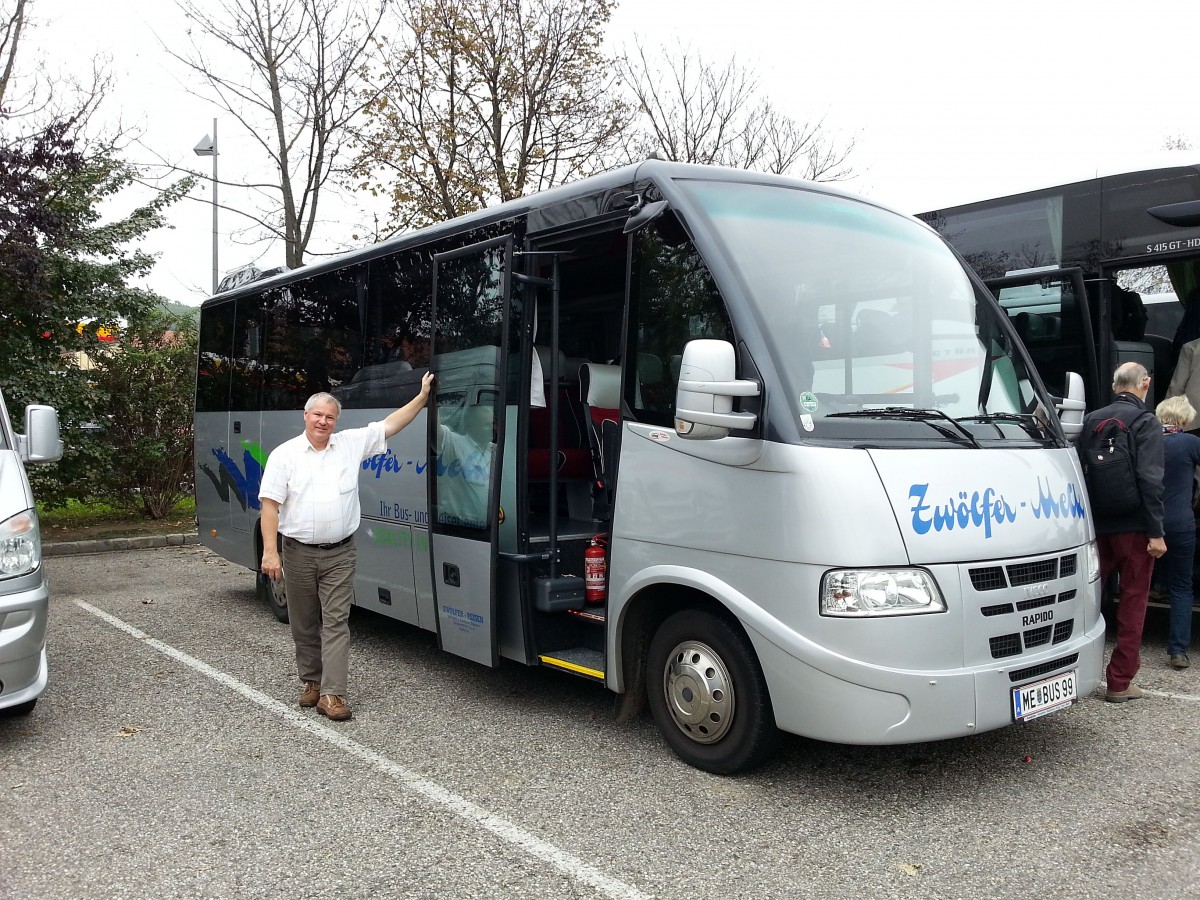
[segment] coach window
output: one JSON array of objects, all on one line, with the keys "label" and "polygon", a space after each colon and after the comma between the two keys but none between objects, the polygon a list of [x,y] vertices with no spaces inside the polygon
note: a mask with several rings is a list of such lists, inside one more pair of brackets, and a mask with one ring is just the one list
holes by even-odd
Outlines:
[{"label": "coach window", "polygon": [[432,268],[430,254],[417,248],[370,261],[366,280],[365,333],[364,367],[350,381],[335,392],[346,406],[353,408],[395,408],[409,402],[419,391],[421,374],[429,366]]},{"label": "coach window", "polygon": [[684,347],[692,339],[707,338],[733,341],[733,331],[721,297],[707,267],[673,213],[669,212],[638,233],[635,241],[631,288],[631,307],[625,383],[626,401],[640,422],[669,426],[673,424],[675,390]]},{"label": "coach window", "polygon": [[359,317],[360,267],[351,267],[322,275],[268,292],[269,322],[266,334],[266,358],[264,394],[264,408],[300,409],[309,395],[322,391],[333,391],[348,383],[362,367],[364,342]]},{"label": "coach window", "polygon": [[234,318],[235,308],[233,301],[205,309],[200,331],[196,394],[196,411],[201,412],[227,411],[230,407],[229,402],[230,379],[232,368]]}]

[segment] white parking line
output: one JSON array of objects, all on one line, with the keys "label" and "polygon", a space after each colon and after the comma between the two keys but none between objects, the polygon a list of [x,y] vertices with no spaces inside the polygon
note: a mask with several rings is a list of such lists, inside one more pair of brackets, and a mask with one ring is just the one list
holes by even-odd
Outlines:
[{"label": "white parking line", "polygon": [[549,864],[567,876],[592,887],[604,895],[621,900],[648,900],[648,896],[619,880],[606,875],[591,865],[460,796],[347,737],[331,726],[311,718],[225,673],[175,648],[149,636],[122,620],[82,600],[75,600],[79,607],[142,642],[147,646],[179,662],[234,691],[252,702],[273,713],[290,725],[340,749],[402,783],[408,790],[472,822],[532,856]]}]

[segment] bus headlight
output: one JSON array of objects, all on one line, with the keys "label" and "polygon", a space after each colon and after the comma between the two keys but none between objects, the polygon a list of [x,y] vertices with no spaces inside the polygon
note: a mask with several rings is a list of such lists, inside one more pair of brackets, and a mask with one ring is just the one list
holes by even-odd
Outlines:
[{"label": "bus headlight", "polygon": [[890,616],[945,612],[946,604],[931,574],[920,569],[901,569],[897,570],[835,570],[826,573],[822,579],[820,609],[821,615],[848,617]]},{"label": "bus headlight", "polygon": [[1093,540],[1087,546],[1088,583],[1097,581],[1100,577],[1100,565],[1097,541]]},{"label": "bus headlight", "polygon": [[36,510],[30,509],[13,516],[0,523],[0,578],[6,578],[25,574],[34,570],[40,565],[41,550]]}]

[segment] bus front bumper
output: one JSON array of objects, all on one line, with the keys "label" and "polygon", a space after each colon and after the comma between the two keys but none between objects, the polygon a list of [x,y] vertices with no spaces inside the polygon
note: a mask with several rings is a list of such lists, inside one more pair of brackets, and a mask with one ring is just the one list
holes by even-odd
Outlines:
[{"label": "bus front bumper", "polygon": [[[841,659],[837,676],[799,660],[760,635],[752,635],[768,684],[793,686],[783,690],[772,690],[771,698],[777,725],[784,731],[828,742],[869,745],[901,744],[960,737],[995,729],[1014,723],[1012,689],[1061,672],[1075,671],[1077,700],[1090,695],[1100,683],[1104,646],[1104,620],[1099,617],[1091,630],[1073,641],[1060,644],[1043,653],[1024,655],[1008,664],[966,669],[921,672],[883,668]],[[1040,668],[1035,677],[1012,679],[1012,674]],[[1073,661],[1054,667],[1047,664],[1073,657]]]}]

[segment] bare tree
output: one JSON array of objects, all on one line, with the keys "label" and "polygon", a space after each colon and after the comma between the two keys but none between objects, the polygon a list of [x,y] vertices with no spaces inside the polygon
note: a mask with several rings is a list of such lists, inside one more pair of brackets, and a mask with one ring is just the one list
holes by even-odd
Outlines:
[{"label": "bare tree", "polygon": [[0,115],[6,115],[6,101],[11,80],[15,71],[18,50],[22,33],[25,26],[28,5],[27,0],[15,0],[15,5],[11,7],[6,5],[0,21],[0,63],[3,67],[0,77]]},{"label": "bare tree", "polygon": [[[167,51],[202,79],[210,96],[245,128],[270,159],[277,177],[277,183],[246,185],[262,193],[265,207],[254,221],[285,243],[285,262],[290,268],[302,265],[318,219],[319,202],[332,177],[337,174],[349,123],[375,97],[358,83],[389,0],[224,0],[202,3],[180,0],[179,6],[194,26],[189,32],[190,46],[185,52]],[[201,42],[216,48],[217,55],[238,59],[241,68],[216,66],[213,54],[201,47]]]},{"label": "bare tree", "polygon": [[824,131],[823,121],[802,124],[779,112],[762,94],[758,75],[731,59],[722,67],[713,67],[697,52],[681,45],[673,53],[664,48],[652,54],[639,44],[619,60],[619,71],[640,112],[642,129],[629,140],[628,150],[632,158],[659,151],[672,160],[762,170],[780,174],[794,171],[808,180],[831,181],[848,178],[854,173],[848,162],[855,141],[838,144]]},{"label": "bare tree", "polygon": [[375,73],[375,86],[358,139],[357,187],[390,198],[392,231],[450,217],[580,177],[603,167],[617,147],[630,110],[613,93],[614,79],[600,46],[615,0],[401,0],[399,20],[402,31],[382,57],[388,62]]},{"label": "bare tree", "polygon": [[[24,135],[37,135],[54,124],[68,123],[67,136],[83,142],[85,148],[96,143],[85,134],[92,115],[111,89],[112,79],[105,56],[93,60],[90,78],[84,79],[68,74],[48,72],[44,62],[35,55],[31,63],[26,52],[30,30],[42,24],[32,17],[35,0],[0,0],[0,121],[22,121]],[[110,133],[99,145],[109,150],[119,144],[124,130],[119,126],[109,128]],[[10,128],[0,139],[10,142],[20,135]]]}]

